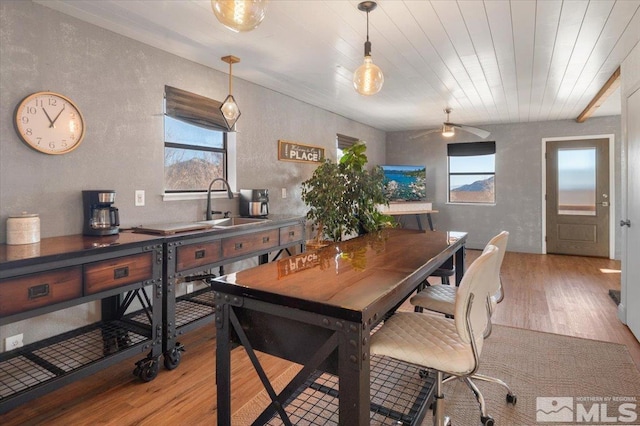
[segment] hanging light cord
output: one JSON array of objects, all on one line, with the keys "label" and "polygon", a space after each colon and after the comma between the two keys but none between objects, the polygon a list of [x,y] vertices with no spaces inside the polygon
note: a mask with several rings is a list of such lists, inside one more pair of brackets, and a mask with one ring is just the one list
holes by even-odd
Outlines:
[{"label": "hanging light cord", "polygon": [[371,44],[369,40],[369,11],[368,9],[366,14],[367,20],[367,29],[365,46],[365,50],[364,55],[366,56],[370,56],[371,54]]},{"label": "hanging light cord", "polygon": [[232,93],[232,62],[229,62],[229,95],[233,94]]}]

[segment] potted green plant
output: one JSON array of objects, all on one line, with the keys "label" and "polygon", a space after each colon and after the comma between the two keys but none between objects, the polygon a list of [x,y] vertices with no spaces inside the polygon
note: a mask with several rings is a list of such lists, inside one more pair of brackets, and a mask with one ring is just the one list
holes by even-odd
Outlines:
[{"label": "potted green plant", "polygon": [[383,189],[383,181],[384,177],[382,169],[378,166],[369,170],[365,167],[367,162],[366,152],[366,144],[360,141],[343,151],[343,155],[338,164],[327,159],[315,170],[311,178],[302,183],[302,200],[310,207],[306,217],[314,223],[316,235],[316,242],[323,240],[338,241],[342,240],[343,235],[360,234],[377,230],[392,223],[391,217],[381,214],[377,206],[381,204],[388,205],[388,200]]}]

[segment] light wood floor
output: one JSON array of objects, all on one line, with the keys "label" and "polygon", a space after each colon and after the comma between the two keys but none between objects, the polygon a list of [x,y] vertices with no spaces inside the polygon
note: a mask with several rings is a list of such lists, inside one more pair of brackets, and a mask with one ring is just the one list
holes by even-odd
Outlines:
[{"label": "light wood floor", "polygon": [[[94,425],[98,424],[119,425],[210,425],[216,423],[215,374],[215,334],[213,326],[207,326],[188,334],[181,341],[187,349],[178,368],[172,371],[162,369],[156,379],[148,383],[142,383],[132,375],[133,364],[138,358],[131,359],[37,399],[0,416],[0,425]],[[620,289],[620,263],[604,259],[549,255],[539,255],[508,252],[505,257],[502,272],[506,295],[494,316],[494,322],[498,324],[619,343],[626,345],[636,365],[640,370],[640,344],[626,327],[617,320],[615,303],[608,297],[608,289]],[[232,359],[232,410],[238,410],[261,389],[256,375],[241,350],[235,350]],[[263,355],[262,359],[269,377],[276,377],[289,366],[287,362]],[[480,253],[468,251],[468,264]]]}]

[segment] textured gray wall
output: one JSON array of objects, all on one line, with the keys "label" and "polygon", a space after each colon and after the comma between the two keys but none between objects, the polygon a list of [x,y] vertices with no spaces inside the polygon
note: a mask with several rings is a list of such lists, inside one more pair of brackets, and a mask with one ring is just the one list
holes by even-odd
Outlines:
[{"label": "textured gray wall", "polygon": [[[222,101],[228,93],[228,75],[208,68],[30,2],[4,2],[0,3],[0,96],[0,243],[6,240],[6,220],[9,215],[25,211],[40,214],[42,237],[80,233],[82,229],[81,190],[86,189],[114,189],[123,227],[152,223],[200,219],[206,208],[204,200],[163,202],[163,91],[166,84]],[[248,82],[234,79],[234,95],[242,110],[237,132],[237,188],[269,188],[272,193],[271,212],[305,213],[306,209],[300,198],[300,183],[311,175],[317,164],[277,161],[278,138],[324,147],[329,156],[335,157],[335,138],[337,132],[367,140],[370,163],[375,164],[384,162],[385,133]],[[78,149],[66,155],[50,156],[33,151],[21,142],[13,128],[12,118],[15,107],[25,95],[42,90],[59,92],[75,101],[83,113],[87,126],[85,139]],[[134,207],[134,192],[138,188],[146,191],[146,207]],[[215,200],[215,208],[237,210],[237,201]],[[280,188],[288,188],[288,198],[282,200]]]},{"label": "textured gray wall", "polygon": [[[0,241],[6,241],[6,219],[10,215],[26,211],[40,214],[42,237],[82,233],[82,189],[115,189],[122,226],[201,219],[205,210],[205,200],[163,201],[163,93],[165,84],[223,101],[228,93],[228,75],[178,57],[28,1],[3,1],[0,5]],[[335,157],[336,132],[367,140],[370,164],[384,163],[385,133],[248,82],[234,78],[234,95],[242,111],[237,134],[237,188],[267,188],[272,191],[271,208],[272,213],[304,214],[306,209],[300,198],[300,183],[313,174],[316,164],[277,161],[278,138],[324,147],[328,156]],[[85,139],[79,148],[66,155],[49,156],[32,150],[20,141],[13,127],[13,112],[20,100],[31,93],[44,90],[59,92],[74,100],[83,113],[87,127]],[[95,302],[0,328],[0,337],[25,332],[25,344],[54,333],[75,328],[99,317],[99,307]],[[215,199],[215,209],[237,211],[237,200]],[[134,207],[134,192],[138,188],[146,191],[146,207]],[[279,198],[283,187],[288,189],[288,199]],[[220,57],[232,52],[218,52]]]},{"label": "textured gray wall", "polygon": [[[481,140],[473,135],[459,130],[453,139],[446,139],[437,133],[409,141],[410,136],[420,132],[395,132],[387,134],[386,160],[388,164],[427,165],[427,196],[439,213],[433,216],[436,227],[445,230],[459,230],[469,232],[469,247],[482,248],[491,237],[503,229],[510,231],[509,251],[541,253],[542,215],[541,208],[542,186],[542,139],[573,136],[615,134],[615,211],[618,216],[621,211],[620,176],[620,116],[590,118],[581,124],[572,120],[477,126],[492,132],[487,140],[496,140],[496,205],[463,205],[447,204],[447,158],[446,145],[450,142],[468,142]],[[620,230],[616,226],[616,258],[620,259]]]}]

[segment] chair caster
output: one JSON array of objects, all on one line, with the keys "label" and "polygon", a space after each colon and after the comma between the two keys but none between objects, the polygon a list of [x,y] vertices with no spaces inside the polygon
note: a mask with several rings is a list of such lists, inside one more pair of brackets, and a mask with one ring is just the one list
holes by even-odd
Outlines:
[{"label": "chair caster", "polygon": [[419,372],[419,377],[423,379],[425,379],[429,377],[429,370],[427,369],[420,369]]},{"label": "chair caster", "polygon": [[493,418],[490,416],[481,416],[481,421],[484,426],[494,426],[495,422]]},{"label": "chair caster", "polygon": [[506,402],[511,404],[514,405],[517,403],[517,395],[510,393],[509,392],[506,396]]}]

